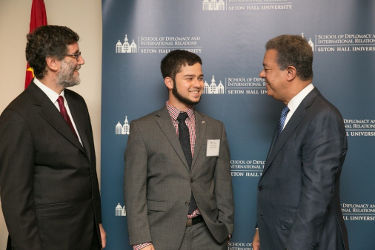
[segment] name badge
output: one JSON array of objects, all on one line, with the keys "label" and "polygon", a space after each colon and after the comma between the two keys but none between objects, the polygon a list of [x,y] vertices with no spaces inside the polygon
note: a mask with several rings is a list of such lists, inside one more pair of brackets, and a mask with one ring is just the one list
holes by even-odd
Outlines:
[{"label": "name badge", "polygon": [[220,144],[220,139],[210,139],[208,140],[207,141],[207,145],[206,156],[209,157],[215,156],[219,156]]}]

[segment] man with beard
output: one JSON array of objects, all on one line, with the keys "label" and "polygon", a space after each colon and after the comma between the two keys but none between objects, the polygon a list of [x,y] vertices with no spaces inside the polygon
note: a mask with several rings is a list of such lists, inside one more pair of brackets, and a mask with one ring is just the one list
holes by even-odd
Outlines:
[{"label": "man with beard", "polygon": [[181,50],[176,50],[166,54],[161,63],[161,70],[169,95],[166,105],[161,109],[132,122],[130,126],[130,133],[125,154],[125,203],[127,210],[127,219],[130,244],[136,249],[153,250],[198,250],[202,249],[219,250],[227,249],[227,242],[233,232],[233,202],[230,169],[230,160],[228,144],[223,123],[194,110],[194,106],[199,102],[204,88],[202,68],[202,62],[199,56],[190,52]]},{"label": "man with beard", "polygon": [[340,205],[340,176],[347,150],[347,142],[343,119],[339,111],[327,100],[322,95],[312,83],[313,77],[312,65],[313,61],[313,50],[305,39],[297,35],[282,35],[267,41],[263,63],[263,69],[260,74],[267,84],[267,94],[285,105],[280,116],[280,121],[275,130],[274,138],[270,147],[263,172],[258,184],[257,227],[253,240],[253,250],[349,250],[348,239]]},{"label": "man with beard", "polygon": [[79,84],[79,69],[84,63],[78,44],[79,36],[69,28],[61,26],[42,26],[27,36],[26,57],[29,64],[33,69],[35,77],[26,90],[10,103],[0,117],[0,192],[4,216],[12,244],[12,249],[45,250],[62,250],[83,249],[96,250],[106,246],[105,235],[101,222],[101,204],[97,177],[93,137],[89,114],[84,99],[76,93],[65,88]]}]

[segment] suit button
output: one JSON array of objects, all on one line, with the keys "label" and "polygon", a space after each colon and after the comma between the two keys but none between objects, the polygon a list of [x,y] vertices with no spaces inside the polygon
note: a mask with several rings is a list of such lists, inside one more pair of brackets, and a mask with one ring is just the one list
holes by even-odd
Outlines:
[{"label": "suit button", "polygon": [[191,205],[190,204],[190,202],[186,201],[185,204],[187,206]]},{"label": "suit button", "polygon": [[259,187],[258,185],[258,190],[261,191],[262,191],[263,187],[261,184]]}]

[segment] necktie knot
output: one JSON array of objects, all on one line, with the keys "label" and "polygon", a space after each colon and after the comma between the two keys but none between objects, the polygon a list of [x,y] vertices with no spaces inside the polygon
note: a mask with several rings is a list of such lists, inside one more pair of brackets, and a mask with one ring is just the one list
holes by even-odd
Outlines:
[{"label": "necktie knot", "polygon": [[286,117],[289,111],[289,109],[286,105],[282,110],[281,115],[282,116]]},{"label": "necktie knot", "polygon": [[64,97],[63,96],[59,96],[57,100],[57,101],[59,105],[60,106],[64,106]]},{"label": "necktie knot", "polygon": [[178,123],[185,122],[186,118],[187,120],[188,114],[185,112],[180,112],[177,118],[177,120],[180,122]]},{"label": "necktie knot", "polygon": [[286,106],[282,109],[281,113],[279,125],[279,133],[281,133],[282,129],[283,131],[285,121],[288,113],[289,112],[289,108]]}]

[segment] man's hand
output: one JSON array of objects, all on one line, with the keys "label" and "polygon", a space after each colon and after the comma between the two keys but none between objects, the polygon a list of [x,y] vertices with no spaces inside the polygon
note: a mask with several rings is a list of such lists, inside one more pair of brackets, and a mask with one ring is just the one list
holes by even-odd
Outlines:
[{"label": "man's hand", "polygon": [[146,247],[141,249],[142,250],[155,250],[154,246],[152,244]]},{"label": "man's hand", "polygon": [[256,229],[253,239],[252,246],[253,246],[253,250],[260,250],[260,244],[259,231],[260,230]]},{"label": "man's hand", "polygon": [[106,247],[106,233],[102,225],[103,224],[99,224],[100,233],[101,237],[102,249]]}]

